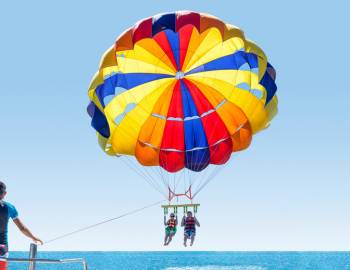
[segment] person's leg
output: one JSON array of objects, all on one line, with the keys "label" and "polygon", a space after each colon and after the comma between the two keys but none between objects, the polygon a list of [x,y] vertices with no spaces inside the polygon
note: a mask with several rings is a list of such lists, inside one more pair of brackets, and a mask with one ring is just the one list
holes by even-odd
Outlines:
[{"label": "person's leg", "polygon": [[168,238],[169,238],[168,234],[165,234],[164,243],[164,245],[167,245]]},{"label": "person's leg", "polygon": [[190,246],[192,246],[194,242],[195,238],[195,232],[196,231],[192,230],[190,235],[191,243],[190,241]]},{"label": "person's leg", "polygon": [[195,236],[196,235],[192,234],[191,239],[190,246],[192,246],[194,242],[195,238]]},{"label": "person's leg", "polygon": [[184,236],[184,243],[183,243],[186,248],[187,246],[187,239],[188,237],[185,231]]},{"label": "person's leg", "polygon": [[165,230],[164,245],[167,245],[168,240],[169,236],[169,231],[167,227]]},{"label": "person's leg", "polygon": [[168,246],[170,242],[171,242],[174,235],[174,233],[171,233],[169,236],[167,244]]}]

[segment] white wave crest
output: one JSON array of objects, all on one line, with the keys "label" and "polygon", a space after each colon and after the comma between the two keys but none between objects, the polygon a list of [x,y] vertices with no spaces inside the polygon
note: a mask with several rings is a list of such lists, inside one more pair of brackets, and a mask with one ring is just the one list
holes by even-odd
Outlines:
[{"label": "white wave crest", "polygon": [[259,266],[249,265],[225,266],[213,265],[210,265],[206,266],[194,266],[174,267],[170,267],[163,269],[166,270],[266,270],[266,268]]}]

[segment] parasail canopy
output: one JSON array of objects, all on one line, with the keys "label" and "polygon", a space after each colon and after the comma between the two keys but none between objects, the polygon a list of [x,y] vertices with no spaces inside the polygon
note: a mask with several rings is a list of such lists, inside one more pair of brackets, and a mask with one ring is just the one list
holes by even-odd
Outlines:
[{"label": "parasail canopy", "polygon": [[[254,134],[266,128],[277,112],[277,103],[275,77],[276,73],[263,51],[255,43],[246,39],[242,31],[238,28],[210,15],[188,11],[162,14],[142,20],[119,36],[114,44],[103,55],[98,72],[93,77],[88,91],[90,102],[88,112],[92,119],[91,124],[97,132],[99,144],[107,154],[125,157],[129,156],[137,160],[136,170],[145,169],[144,175],[164,190],[169,200],[177,195],[176,186],[180,183],[187,197],[193,199],[193,179],[210,167],[218,168],[229,160],[232,153],[246,149],[250,144]],[[154,179],[152,172],[148,171],[151,167],[158,171],[159,179]],[[197,190],[203,187],[198,185]]]}]

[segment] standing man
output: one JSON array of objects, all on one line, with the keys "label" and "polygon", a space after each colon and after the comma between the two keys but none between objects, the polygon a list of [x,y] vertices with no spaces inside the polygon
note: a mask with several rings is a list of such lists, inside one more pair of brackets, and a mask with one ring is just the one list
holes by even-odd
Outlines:
[{"label": "standing man", "polygon": [[191,240],[190,245],[191,246],[193,245],[196,233],[196,226],[200,227],[200,224],[196,218],[197,217],[194,217],[191,211],[188,211],[187,213],[187,217],[184,216],[181,223],[181,226],[184,227],[184,245],[186,248],[187,244],[187,240],[189,239]]},{"label": "standing man", "polygon": [[[0,181],[0,257],[7,257],[8,253],[8,236],[7,238],[8,230],[8,224],[10,217],[21,232],[26,236],[30,238],[37,243],[44,244],[40,239],[33,235],[30,231],[22,222],[18,217],[18,213],[15,207],[11,204],[7,202],[3,201],[7,193],[6,190],[6,185]],[[0,270],[7,269],[6,261],[0,261]]]}]

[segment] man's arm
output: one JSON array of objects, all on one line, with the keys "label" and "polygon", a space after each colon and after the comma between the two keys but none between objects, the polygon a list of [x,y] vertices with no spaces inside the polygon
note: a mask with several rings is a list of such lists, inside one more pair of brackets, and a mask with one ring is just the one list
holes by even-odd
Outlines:
[{"label": "man's arm", "polygon": [[35,242],[37,243],[38,242],[42,245],[43,243],[44,242],[32,234],[30,230],[25,226],[19,218],[17,218],[13,220],[13,221],[21,232],[26,236],[29,238],[30,238]]},{"label": "man's arm", "polygon": [[166,217],[164,214],[164,225],[167,226]]},{"label": "man's arm", "polygon": [[196,217],[195,218],[195,224],[199,227],[200,227],[200,223],[198,221]]},{"label": "man's arm", "polygon": [[183,216],[181,223],[182,228],[184,225],[185,227],[185,216]]}]

